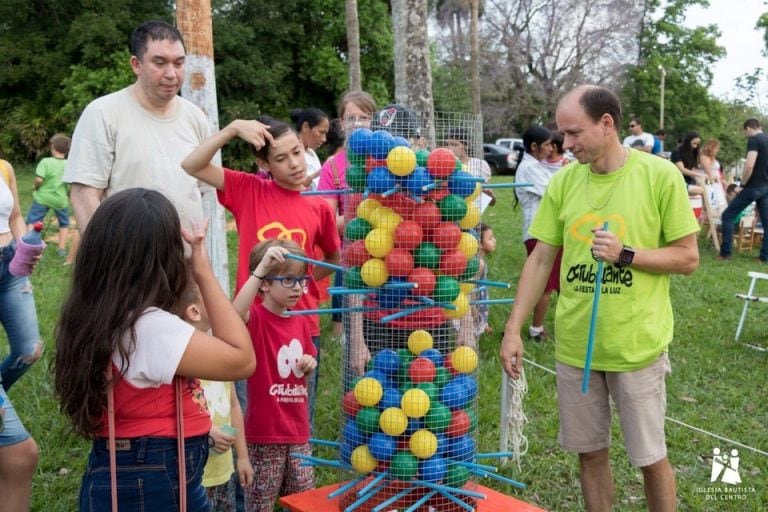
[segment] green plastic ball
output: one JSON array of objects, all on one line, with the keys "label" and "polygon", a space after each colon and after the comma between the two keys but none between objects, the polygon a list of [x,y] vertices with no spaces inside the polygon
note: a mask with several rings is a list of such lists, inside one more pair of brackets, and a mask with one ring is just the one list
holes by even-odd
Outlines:
[{"label": "green plastic ball", "polygon": [[462,466],[454,464],[449,467],[447,474],[445,478],[444,483],[449,486],[459,488],[463,487],[469,479],[470,474],[468,469]]},{"label": "green plastic ball", "polygon": [[438,269],[440,264],[441,251],[432,243],[428,242],[422,242],[414,251],[414,262],[417,267],[425,267],[434,270]]},{"label": "green plastic ball", "polygon": [[403,480],[409,480],[416,476],[419,465],[418,459],[410,453],[404,451],[400,451],[391,458],[389,472],[396,478]]},{"label": "green plastic ball", "polygon": [[425,424],[428,429],[437,432],[442,432],[450,425],[452,417],[451,409],[439,402],[433,402],[425,418]]},{"label": "green plastic ball", "polygon": [[430,399],[430,403],[434,403],[438,400],[439,392],[438,387],[432,382],[422,382],[418,384],[417,383],[416,387],[426,392]]},{"label": "green plastic ball", "polygon": [[343,280],[344,286],[350,289],[359,289],[367,287],[361,277],[361,271],[360,267],[350,267],[344,274]]},{"label": "green plastic ball", "polygon": [[445,303],[453,302],[459,296],[460,290],[459,284],[456,279],[446,276],[438,276],[433,294],[434,299],[438,302]]},{"label": "green plastic ball", "polygon": [[439,387],[437,388],[442,388],[452,377],[449,370],[444,367],[440,367],[436,369],[436,374],[435,378],[433,382]]},{"label": "green plastic ball", "polygon": [[364,240],[368,234],[373,228],[371,224],[365,219],[358,217],[349,221],[346,226],[344,235],[347,240]]},{"label": "green plastic ball", "polygon": [[477,274],[479,270],[480,263],[479,262],[479,258],[475,257],[468,260],[466,268],[463,273],[459,276],[459,280],[466,281],[474,278]]},{"label": "green plastic ball", "polygon": [[379,429],[379,421],[380,411],[375,407],[364,407],[356,414],[356,424],[361,431],[368,433],[376,433]]},{"label": "green plastic ball", "polygon": [[366,188],[368,175],[363,165],[353,165],[346,171],[345,178],[348,186],[357,192],[361,192]]},{"label": "green plastic ball", "polygon": [[466,216],[468,207],[464,199],[460,196],[453,194],[448,194],[439,201],[438,204],[441,214],[442,221],[457,222],[462,220]]},{"label": "green plastic ball", "polygon": [[425,149],[420,149],[415,152],[416,155],[417,165],[421,167],[425,167],[429,156],[429,150]]}]

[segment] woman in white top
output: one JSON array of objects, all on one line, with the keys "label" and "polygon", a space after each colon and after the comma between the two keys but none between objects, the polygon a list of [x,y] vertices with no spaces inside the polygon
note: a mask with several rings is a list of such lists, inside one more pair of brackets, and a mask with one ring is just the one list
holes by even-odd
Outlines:
[{"label": "woman in white top", "polygon": [[305,154],[307,181],[306,185],[316,190],[319,179],[321,163],[315,151],[326,142],[326,135],[330,127],[330,121],[328,115],[321,110],[314,107],[310,107],[305,109],[293,109],[290,114],[292,120],[295,124],[297,133],[305,149]]},{"label": "woman in white top", "polygon": [[[483,183],[489,183],[491,178],[491,168],[485,160],[471,156],[472,151],[472,147],[467,129],[461,128],[452,128],[448,133],[446,140],[446,145],[461,162],[465,171],[475,177],[483,178]],[[491,198],[489,205],[493,205],[496,199],[491,189],[487,189],[482,191]]]},{"label": "woman in white top", "polygon": [[3,510],[29,510],[32,480],[38,458],[38,447],[24,427],[6,393],[10,386],[41,356],[42,346],[30,280],[27,276],[18,277],[9,273],[9,265],[16,251],[16,241],[26,233],[26,225],[20,213],[16,179],[13,169],[8,162],[0,159],[0,320],[6,332],[10,347],[9,355],[0,364],[0,494]]}]

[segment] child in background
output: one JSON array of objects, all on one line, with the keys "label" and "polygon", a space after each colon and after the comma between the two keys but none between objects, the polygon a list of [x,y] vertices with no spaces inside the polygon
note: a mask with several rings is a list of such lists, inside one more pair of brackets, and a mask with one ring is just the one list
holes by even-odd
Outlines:
[{"label": "child in background", "polygon": [[[73,271],[71,287],[56,328],[55,389],[63,411],[70,419],[76,432],[93,442],[80,490],[79,511],[107,510],[114,484],[120,511],[179,509],[179,419],[183,420],[187,512],[207,512],[211,509],[201,479],[208,452],[208,435],[212,424],[198,378],[227,381],[249,377],[255,370],[256,362],[247,329],[221,287],[211,267],[204,244],[205,227],[197,227],[194,233],[182,232],[177,210],[161,192],[134,187],[109,196],[96,210],[83,236]],[[198,285],[211,325],[211,334],[203,333],[182,320],[182,296],[191,281],[182,236],[191,247],[191,276]],[[115,457],[118,479],[111,480],[109,437],[119,440]],[[114,396],[114,408],[108,408],[109,394]]]},{"label": "child in background", "polygon": [[555,172],[570,162],[570,160],[565,154],[563,146],[564,142],[564,137],[561,131],[552,131],[550,140],[552,145],[552,149],[549,156],[541,160],[541,165],[552,172]]},{"label": "child in background", "polygon": [[[300,246],[292,240],[263,240],[252,249],[249,263],[250,275],[233,302],[235,307],[247,324],[261,370],[248,378],[248,409],[246,414],[245,427],[248,455],[255,472],[255,483],[245,490],[246,510],[258,512],[272,512],[278,497],[314,488],[314,473],[311,467],[302,467],[298,459],[291,457],[291,453],[311,454],[308,410],[307,376],[318,366],[315,358],[316,350],[311,337],[308,321],[304,315],[285,316],[286,310],[295,307],[309,282],[306,264],[286,257],[288,253],[305,256]],[[262,302],[255,302],[256,296],[261,296]]]},{"label": "child in background", "polygon": [[[235,487],[238,483],[243,489],[253,483],[254,472],[247,457],[243,416],[232,382],[201,380],[202,385],[212,422],[212,426],[208,436],[209,454],[201,482],[206,489],[212,512],[235,512]],[[201,331],[206,332],[210,329],[210,322],[197,285],[190,283],[182,298],[182,306],[184,310],[183,319]],[[237,458],[237,468],[233,464],[232,446],[241,456]],[[237,469],[237,482],[233,477]]]},{"label": "child in background", "polygon": [[71,139],[64,134],[56,133],[50,140],[51,157],[43,158],[37,166],[34,184],[33,200],[26,219],[28,231],[32,230],[35,223],[44,220],[49,209],[53,209],[59,223],[58,246],[58,256],[67,257],[66,247],[69,223],[69,205],[67,188],[62,179],[66,165],[66,158],[70,149]]},{"label": "child in background", "polygon": [[[492,228],[484,223],[479,224],[480,237],[479,260],[480,264],[478,278],[484,280],[488,278],[488,265],[485,257],[496,251],[496,240]],[[475,336],[479,338],[484,333],[489,334],[493,332],[493,327],[488,323],[489,315],[489,310],[487,304],[472,305],[472,313]],[[488,300],[488,289],[484,289],[476,294],[476,300]]]}]

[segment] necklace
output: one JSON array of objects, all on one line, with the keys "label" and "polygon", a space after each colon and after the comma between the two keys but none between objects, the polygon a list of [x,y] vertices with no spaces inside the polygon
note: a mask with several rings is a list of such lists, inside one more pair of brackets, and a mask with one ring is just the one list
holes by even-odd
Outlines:
[{"label": "necklace", "polygon": [[[586,199],[589,206],[594,210],[600,210],[606,206],[611,200],[626,172],[623,172],[616,180],[610,190],[605,201],[599,206],[595,205],[590,197],[590,176],[592,172],[591,164],[586,174]],[[625,154],[621,166],[616,170],[621,172],[628,159],[629,151],[625,149]]]}]

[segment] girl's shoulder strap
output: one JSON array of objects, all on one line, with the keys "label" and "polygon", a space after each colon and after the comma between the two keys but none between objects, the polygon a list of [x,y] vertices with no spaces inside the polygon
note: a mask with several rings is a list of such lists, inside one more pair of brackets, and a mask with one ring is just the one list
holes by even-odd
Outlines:
[{"label": "girl's shoulder strap", "polygon": [[330,162],[330,166],[332,173],[334,184],[335,189],[341,189],[341,184],[339,176],[339,172],[336,163],[335,155],[333,155],[329,158]]},{"label": "girl's shoulder strap", "polygon": [[0,174],[5,182],[9,185],[11,181],[11,168],[10,164],[6,161],[0,158]]}]

